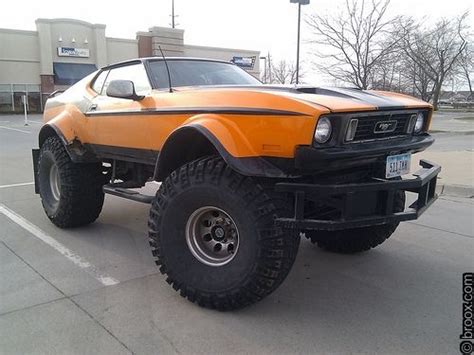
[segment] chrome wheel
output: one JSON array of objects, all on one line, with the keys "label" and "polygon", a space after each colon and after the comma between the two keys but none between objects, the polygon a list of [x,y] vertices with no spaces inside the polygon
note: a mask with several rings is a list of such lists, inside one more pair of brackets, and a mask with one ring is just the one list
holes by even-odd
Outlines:
[{"label": "chrome wheel", "polygon": [[239,245],[239,234],[236,224],[226,212],[219,208],[210,206],[206,206],[198,209],[192,213],[187,222],[186,227],[186,241],[189,248],[193,255],[201,262],[207,265],[214,266],[221,266],[230,262],[237,253]]},{"label": "chrome wheel", "polygon": [[54,162],[51,166],[49,174],[49,178],[51,194],[53,198],[55,201],[59,201],[60,197],[60,180],[59,173],[57,165]]}]

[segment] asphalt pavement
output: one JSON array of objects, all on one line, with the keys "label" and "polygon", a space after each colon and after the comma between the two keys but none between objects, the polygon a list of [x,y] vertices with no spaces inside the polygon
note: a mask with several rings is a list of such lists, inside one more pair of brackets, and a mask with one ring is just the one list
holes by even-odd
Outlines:
[{"label": "asphalt pavement", "polygon": [[[256,354],[329,353],[414,353],[459,354],[462,301],[462,273],[474,271],[474,244],[473,199],[442,196],[418,221],[403,223],[387,242],[370,252],[348,256],[321,251],[306,240],[302,241],[296,262],[289,276],[279,289],[260,303],[236,312],[224,313],[203,309],[183,299],[166,282],[155,266],[147,244],[147,205],[107,196],[102,214],[96,222],[87,227],[65,230],[58,229],[46,218],[32,184],[31,148],[35,146],[41,118],[33,116],[29,126],[24,127],[20,116],[0,116],[0,353],[110,354],[222,354],[233,353]],[[448,138],[438,149],[450,144]],[[149,189],[156,189],[156,185],[150,184]]]},{"label": "asphalt pavement", "polygon": [[433,115],[431,126],[431,130],[435,132],[443,132],[474,133],[474,112],[452,111],[436,111]]}]

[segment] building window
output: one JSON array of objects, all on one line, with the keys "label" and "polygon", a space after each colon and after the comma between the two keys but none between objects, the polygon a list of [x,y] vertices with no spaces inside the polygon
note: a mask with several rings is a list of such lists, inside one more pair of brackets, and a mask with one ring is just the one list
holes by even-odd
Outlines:
[{"label": "building window", "polygon": [[21,97],[26,96],[26,85],[24,84],[13,84],[13,94],[14,112],[18,112],[19,113],[24,111],[23,102]]},{"label": "building window", "polygon": [[12,88],[10,84],[0,84],[0,112],[11,112],[14,110],[13,109]]},{"label": "building window", "polygon": [[42,103],[41,98],[40,85],[27,85],[27,106],[28,112],[35,112],[37,113],[42,112]]},{"label": "building window", "polygon": [[0,112],[9,112],[22,113],[24,110],[23,97],[26,97],[27,111],[31,113],[39,113],[43,110],[41,99],[40,85],[34,84],[0,84]]}]

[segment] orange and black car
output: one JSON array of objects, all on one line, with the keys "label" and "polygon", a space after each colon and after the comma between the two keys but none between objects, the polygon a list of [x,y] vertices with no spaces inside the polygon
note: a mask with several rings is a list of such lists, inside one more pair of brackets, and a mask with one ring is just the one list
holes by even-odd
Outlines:
[{"label": "orange and black car", "polygon": [[[108,66],[92,74],[62,93],[47,99],[44,115],[44,125],[39,134],[39,149],[33,150],[36,190],[40,194],[45,213],[53,223],[62,228],[84,225],[96,221],[101,211],[105,193],[151,204],[149,219],[149,239],[153,255],[169,283],[185,297],[202,306],[224,310],[236,309],[259,300],[275,290],[287,275],[295,259],[301,234],[328,251],[347,253],[362,252],[380,244],[394,232],[400,222],[415,219],[435,201],[436,179],[441,167],[422,159],[420,170],[410,176],[411,155],[429,147],[434,141],[428,132],[432,114],[431,104],[402,94],[345,88],[266,86],[232,63],[206,59],[184,58],[144,58]],[[155,196],[143,194],[140,189],[149,181],[162,182]],[[406,207],[406,191],[415,195],[415,202]]]}]

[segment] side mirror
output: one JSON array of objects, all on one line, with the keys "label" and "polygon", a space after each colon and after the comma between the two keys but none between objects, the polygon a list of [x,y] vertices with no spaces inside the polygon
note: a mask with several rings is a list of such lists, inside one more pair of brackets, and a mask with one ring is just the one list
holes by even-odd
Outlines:
[{"label": "side mirror", "polygon": [[134,84],[132,81],[126,80],[112,80],[109,84],[106,91],[106,95],[110,97],[135,100],[136,101],[143,100],[144,96],[136,94]]}]

